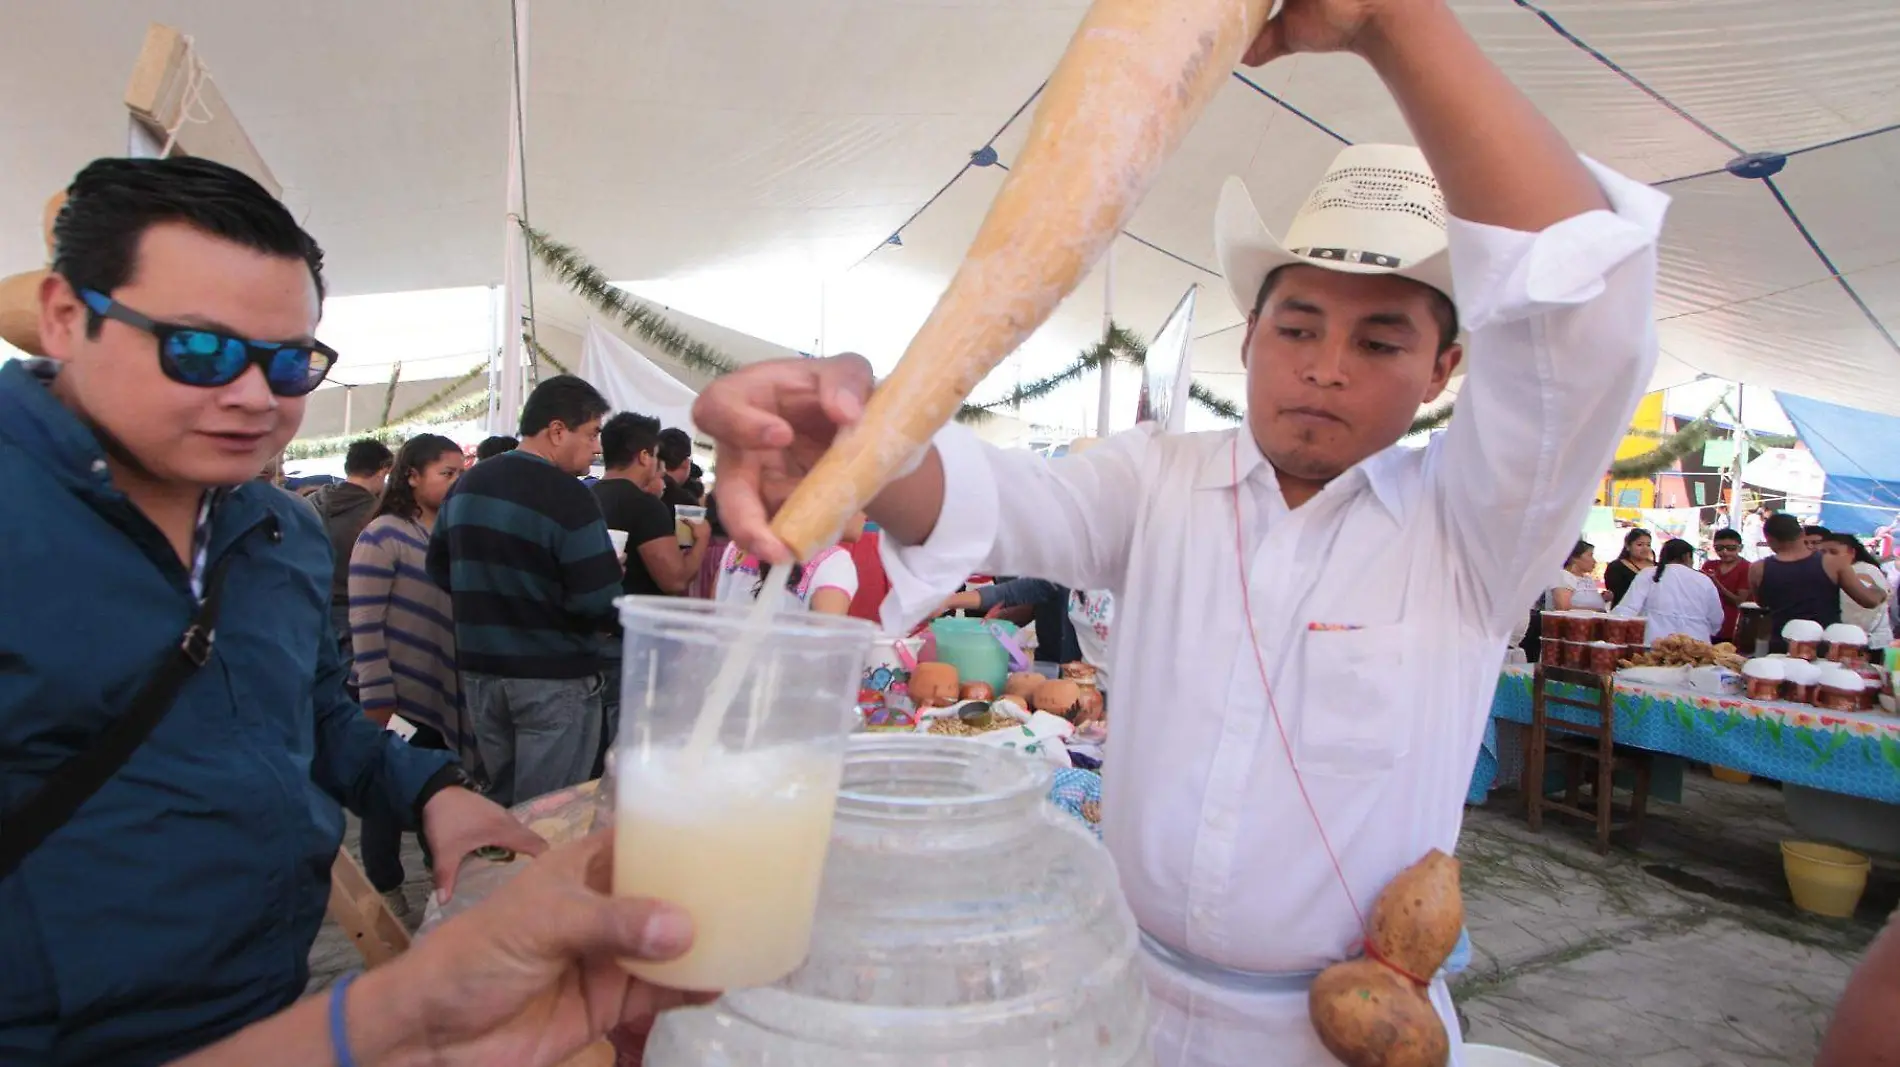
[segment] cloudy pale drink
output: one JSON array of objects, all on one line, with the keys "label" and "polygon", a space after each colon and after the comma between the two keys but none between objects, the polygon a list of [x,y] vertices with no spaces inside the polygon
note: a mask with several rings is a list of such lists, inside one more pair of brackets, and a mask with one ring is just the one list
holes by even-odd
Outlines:
[{"label": "cloudy pale drink", "polygon": [[627,972],[655,984],[688,990],[715,991],[768,984],[798,968],[807,953],[841,770],[841,755],[834,746],[789,745],[738,752],[719,750],[700,756],[673,747],[623,754],[618,773],[614,890],[617,896],[649,897],[672,902],[690,912],[696,929],[693,947],[685,956],[669,962],[621,961]]}]

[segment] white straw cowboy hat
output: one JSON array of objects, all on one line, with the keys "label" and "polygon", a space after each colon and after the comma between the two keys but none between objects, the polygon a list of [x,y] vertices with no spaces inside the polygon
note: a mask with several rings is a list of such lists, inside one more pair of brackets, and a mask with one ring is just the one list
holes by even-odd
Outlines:
[{"label": "white straw cowboy hat", "polygon": [[1230,176],[1223,187],[1215,222],[1216,253],[1235,304],[1244,315],[1253,311],[1260,288],[1270,272],[1282,266],[1301,264],[1357,274],[1393,274],[1423,283],[1455,300],[1446,234],[1447,208],[1441,191],[1420,150],[1411,146],[1364,144],[1344,148],[1288,226],[1284,240],[1276,239],[1263,222],[1242,180]]}]

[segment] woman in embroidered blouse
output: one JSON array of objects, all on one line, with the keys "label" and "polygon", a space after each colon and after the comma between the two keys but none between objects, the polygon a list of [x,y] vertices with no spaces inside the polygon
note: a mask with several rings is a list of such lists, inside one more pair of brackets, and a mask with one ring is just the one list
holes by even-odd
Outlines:
[{"label": "woman in embroidered blouse", "polygon": [[1596,565],[1593,546],[1588,540],[1578,540],[1565,562],[1557,583],[1549,592],[1549,602],[1553,611],[1605,611],[1608,607],[1594,574]]},{"label": "woman in embroidered blouse", "polygon": [[[793,566],[789,580],[792,592],[807,610],[823,614],[846,615],[858,587],[857,566],[845,544],[859,540],[867,518],[859,512],[845,531],[840,543],[818,552],[810,561]],[[730,542],[721,558],[716,599],[725,602],[752,602],[763,588],[757,559]]]}]

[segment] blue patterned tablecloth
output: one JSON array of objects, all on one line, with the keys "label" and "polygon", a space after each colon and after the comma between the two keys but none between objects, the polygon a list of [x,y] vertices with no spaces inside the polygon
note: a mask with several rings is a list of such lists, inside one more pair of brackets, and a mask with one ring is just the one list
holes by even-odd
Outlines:
[{"label": "blue patterned tablecloth", "polygon": [[[1742,770],[1761,777],[1888,803],[1900,803],[1900,718],[1879,713],[1844,713],[1782,702],[1763,703],[1669,688],[1617,683],[1615,737],[1616,743]],[[1531,717],[1531,670],[1525,667],[1506,667],[1502,673],[1468,796],[1469,803],[1482,803],[1499,776],[1499,721],[1528,724]],[[1555,716],[1585,721],[1590,712],[1559,706]]]}]

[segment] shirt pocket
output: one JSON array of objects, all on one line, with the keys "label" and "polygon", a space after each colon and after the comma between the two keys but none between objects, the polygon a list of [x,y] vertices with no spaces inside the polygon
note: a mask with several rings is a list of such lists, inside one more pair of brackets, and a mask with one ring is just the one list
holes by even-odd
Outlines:
[{"label": "shirt pocket", "polygon": [[1301,633],[1301,662],[1305,685],[1296,730],[1295,748],[1299,769],[1341,778],[1364,778],[1389,770],[1407,751],[1416,714],[1417,687],[1403,684],[1407,660],[1405,626],[1394,624],[1350,630],[1311,630]]}]

